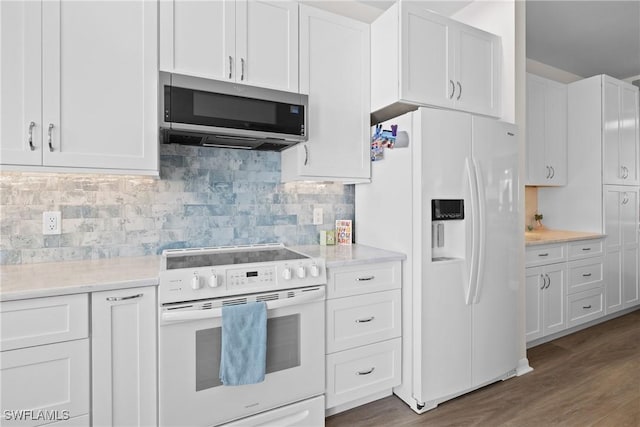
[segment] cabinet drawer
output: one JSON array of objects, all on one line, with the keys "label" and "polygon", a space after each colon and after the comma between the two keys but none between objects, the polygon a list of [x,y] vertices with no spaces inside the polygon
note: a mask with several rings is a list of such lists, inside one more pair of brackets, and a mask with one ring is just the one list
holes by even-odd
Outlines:
[{"label": "cabinet drawer", "polygon": [[401,290],[397,290],[381,292],[351,297],[327,300],[327,354],[359,346],[370,344],[392,338],[399,337],[401,333]]},{"label": "cabinet drawer", "polygon": [[572,327],[584,323],[602,316],[604,314],[603,307],[603,292],[602,287],[598,289],[594,289],[574,294],[568,296],[568,327]]},{"label": "cabinet drawer", "polygon": [[603,239],[598,239],[596,240],[586,240],[582,241],[572,242],[568,244],[568,254],[569,260],[573,260],[597,256],[603,255]]},{"label": "cabinet drawer", "polygon": [[530,246],[526,248],[525,262],[527,267],[550,264],[559,262],[563,262],[567,260],[567,244],[558,244],[556,245]]},{"label": "cabinet drawer", "polygon": [[401,262],[393,262],[391,263],[359,265],[351,267],[333,268],[328,269],[327,299],[336,298],[394,289],[401,287]]},{"label": "cabinet drawer", "polygon": [[604,266],[602,257],[598,257],[596,258],[590,258],[582,260],[573,261],[568,264],[568,286],[567,290],[568,294],[595,288],[601,287],[603,282]]},{"label": "cabinet drawer", "polygon": [[1,330],[0,349],[3,351],[88,337],[88,294],[77,294],[61,296],[2,302],[0,306],[0,318]]},{"label": "cabinet drawer", "polygon": [[32,426],[46,424],[55,420],[31,419],[16,419],[19,415],[11,412],[11,421],[6,418],[7,411],[33,410],[35,416],[39,411],[60,421],[69,416],[74,417],[89,413],[89,346],[88,339],[78,340],[2,352],[1,368],[2,410],[2,426]]},{"label": "cabinet drawer", "polygon": [[401,380],[401,338],[390,340],[328,355],[326,359],[327,366],[326,371],[327,377],[326,404],[329,408],[382,391],[389,389],[400,384]]}]

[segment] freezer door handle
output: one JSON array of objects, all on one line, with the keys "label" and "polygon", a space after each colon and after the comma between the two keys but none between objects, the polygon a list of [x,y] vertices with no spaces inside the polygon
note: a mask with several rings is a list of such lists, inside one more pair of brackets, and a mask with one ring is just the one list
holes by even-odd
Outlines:
[{"label": "freezer door handle", "polygon": [[485,210],[486,212],[484,184],[481,166],[476,159],[473,159],[473,166],[476,184],[476,195],[478,210],[477,218],[478,230],[475,237],[479,238],[476,246],[477,254],[477,265],[475,281],[473,292],[473,303],[476,304],[480,301],[481,285],[484,271],[485,253],[486,225]]},{"label": "freezer door handle", "polygon": [[479,238],[478,233],[479,229],[478,218],[478,200],[476,176],[471,159],[467,158],[465,160],[465,166],[470,190],[471,208],[471,258],[469,272],[469,278],[467,288],[465,294],[465,301],[467,305],[471,305],[473,298],[473,291],[477,284],[478,268],[478,252]]}]

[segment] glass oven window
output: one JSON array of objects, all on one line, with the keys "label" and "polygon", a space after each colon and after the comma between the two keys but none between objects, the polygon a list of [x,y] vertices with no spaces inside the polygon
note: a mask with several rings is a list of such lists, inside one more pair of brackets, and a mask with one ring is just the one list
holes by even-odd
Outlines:
[{"label": "glass oven window", "polygon": [[[284,316],[267,319],[267,336],[266,373],[268,374],[300,366],[301,353],[300,332],[300,314]],[[215,327],[196,331],[196,350],[195,354],[196,380],[196,391],[205,390],[222,385],[219,375],[221,340],[221,327]]]}]

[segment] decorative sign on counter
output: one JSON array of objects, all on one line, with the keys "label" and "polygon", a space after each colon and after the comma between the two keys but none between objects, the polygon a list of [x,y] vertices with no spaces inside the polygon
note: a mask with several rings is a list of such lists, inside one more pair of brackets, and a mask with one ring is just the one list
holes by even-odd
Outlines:
[{"label": "decorative sign on counter", "polygon": [[319,235],[320,245],[326,246],[329,245],[335,245],[335,230],[320,230]]},{"label": "decorative sign on counter", "polygon": [[336,220],[336,236],[337,244],[342,245],[350,245],[352,242],[352,220]]}]

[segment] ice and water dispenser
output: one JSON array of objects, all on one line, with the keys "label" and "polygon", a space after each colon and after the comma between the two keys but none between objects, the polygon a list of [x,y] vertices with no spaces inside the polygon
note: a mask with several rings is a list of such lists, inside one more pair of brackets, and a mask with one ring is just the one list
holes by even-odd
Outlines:
[{"label": "ice and water dispenser", "polygon": [[464,199],[431,199],[432,227],[432,261],[444,261],[465,258],[465,230]]}]

